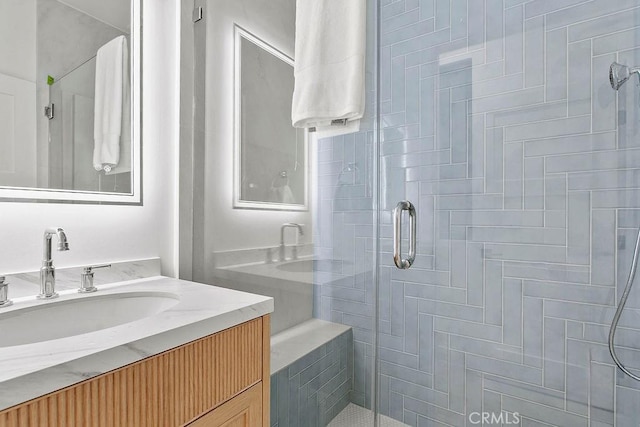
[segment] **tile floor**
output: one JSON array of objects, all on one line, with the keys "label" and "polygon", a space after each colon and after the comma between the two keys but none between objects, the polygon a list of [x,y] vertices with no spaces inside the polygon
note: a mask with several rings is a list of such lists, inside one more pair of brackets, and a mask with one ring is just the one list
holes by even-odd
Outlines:
[{"label": "tile floor", "polygon": [[[351,403],[330,422],[329,427],[372,427],[373,425],[374,416],[372,411]],[[402,423],[381,415],[379,419],[378,427],[406,427],[406,425]]]}]

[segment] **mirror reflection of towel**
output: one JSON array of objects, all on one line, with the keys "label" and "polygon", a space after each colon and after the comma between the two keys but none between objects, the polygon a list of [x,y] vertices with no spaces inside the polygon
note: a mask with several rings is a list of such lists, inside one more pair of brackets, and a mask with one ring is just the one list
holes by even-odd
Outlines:
[{"label": "mirror reflection of towel", "polygon": [[94,137],[95,143],[93,161],[94,167],[97,171],[104,170],[108,172],[119,163],[121,135],[128,135],[129,102],[129,57],[127,43],[125,36],[118,36],[98,50],[96,60],[94,127]]},{"label": "mirror reflection of towel", "polygon": [[273,201],[280,203],[289,204],[295,204],[295,199],[291,189],[289,185],[284,185],[279,187],[272,187],[270,190]]}]

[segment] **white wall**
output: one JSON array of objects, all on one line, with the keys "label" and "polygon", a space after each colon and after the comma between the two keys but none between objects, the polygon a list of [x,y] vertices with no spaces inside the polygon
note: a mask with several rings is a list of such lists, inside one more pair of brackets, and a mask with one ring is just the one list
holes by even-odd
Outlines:
[{"label": "white wall", "polygon": [[37,70],[36,79],[38,87],[47,86],[47,78],[50,74],[58,81],[93,57],[101,47],[119,35],[128,35],[119,29],[94,18],[76,9],[54,0],[36,0],[37,10]]},{"label": "white wall", "polygon": [[115,27],[127,33],[130,33],[130,15],[131,0],[111,0],[107,1],[101,0],[57,0],[60,2],[76,9],[103,22]]},{"label": "white wall", "polygon": [[36,0],[0,0],[0,157],[0,181],[5,185],[32,186],[36,184],[37,175],[35,117],[36,87],[35,83],[36,65]]},{"label": "white wall", "polygon": [[36,0],[0,0],[0,59],[0,73],[32,82],[35,82],[36,66]]},{"label": "white wall", "polygon": [[143,206],[113,206],[17,203],[0,203],[0,274],[39,269],[42,253],[42,233],[46,226],[60,226],[66,229],[71,248],[70,252],[53,254],[56,266],[71,266],[158,256],[162,258],[163,274],[176,276],[176,187],[178,104],[178,29],[179,9],[177,0],[144,0],[143,111]]}]

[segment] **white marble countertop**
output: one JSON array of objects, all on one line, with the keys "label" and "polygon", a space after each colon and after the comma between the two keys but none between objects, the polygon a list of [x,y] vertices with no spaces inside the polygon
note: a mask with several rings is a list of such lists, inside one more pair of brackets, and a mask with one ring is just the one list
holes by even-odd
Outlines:
[{"label": "white marble countertop", "polygon": [[22,308],[53,303],[65,300],[87,298],[115,293],[142,292],[152,291],[173,294],[179,298],[179,302],[161,313],[135,321],[94,332],[43,342],[7,347],[0,347],[0,410],[4,409],[118,368],[272,312],[274,306],[272,298],[186,281],[158,276],[99,286],[99,292],[92,294],[79,294],[73,289],[61,291],[59,298],[50,302],[39,301],[33,296],[15,298],[13,306],[0,311],[0,338],[2,334],[1,319]]}]

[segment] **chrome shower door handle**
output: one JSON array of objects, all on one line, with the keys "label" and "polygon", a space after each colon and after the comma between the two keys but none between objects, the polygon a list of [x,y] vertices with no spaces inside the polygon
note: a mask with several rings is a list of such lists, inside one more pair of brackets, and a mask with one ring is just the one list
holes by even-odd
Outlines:
[{"label": "chrome shower door handle", "polygon": [[[416,225],[417,227],[416,211],[414,205],[408,201],[400,201],[397,205],[394,211],[394,262],[398,269],[404,270],[410,268],[415,261],[416,251]],[[409,217],[409,254],[407,259],[402,258],[401,249],[401,242],[402,238],[401,234],[402,224],[402,217],[403,211],[408,211]]]}]

